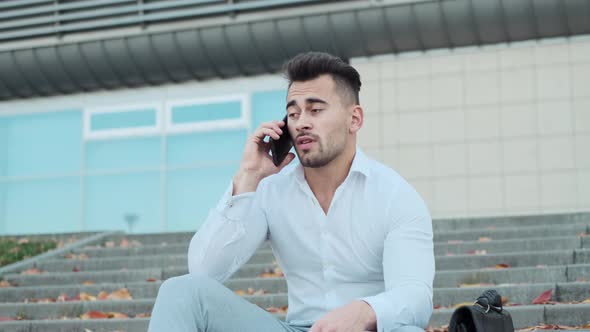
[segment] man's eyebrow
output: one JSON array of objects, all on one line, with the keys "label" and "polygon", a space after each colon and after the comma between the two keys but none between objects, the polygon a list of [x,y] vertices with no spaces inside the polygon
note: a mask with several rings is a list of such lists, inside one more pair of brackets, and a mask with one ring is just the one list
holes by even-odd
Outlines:
[{"label": "man's eyebrow", "polygon": [[[320,103],[324,104],[328,104],[327,102],[319,98],[315,98],[311,97],[313,98],[308,98],[305,100],[306,104]],[[296,104],[295,100],[292,100],[287,103],[286,108],[287,109],[292,106],[295,106]]]}]

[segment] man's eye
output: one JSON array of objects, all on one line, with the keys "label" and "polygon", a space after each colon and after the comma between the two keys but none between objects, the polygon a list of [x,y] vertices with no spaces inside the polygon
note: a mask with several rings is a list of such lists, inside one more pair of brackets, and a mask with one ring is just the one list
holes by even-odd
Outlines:
[{"label": "man's eye", "polygon": [[291,118],[295,117],[296,113],[292,113],[287,115],[289,116],[287,117]]},{"label": "man's eye", "polygon": [[316,113],[321,111],[323,109],[312,109],[312,112]]}]

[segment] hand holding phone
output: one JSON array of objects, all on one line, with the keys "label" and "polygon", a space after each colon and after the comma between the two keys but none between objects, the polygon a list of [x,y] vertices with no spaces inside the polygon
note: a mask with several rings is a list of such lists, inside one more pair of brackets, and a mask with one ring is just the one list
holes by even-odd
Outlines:
[{"label": "hand holding phone", "polygon": [[289,132],[287,124],[288,116],[285,116],[283,120],[285,124],[282,129],[283,133],[277,141],[270,137],[269,144],[270,142],[270,148],[274,165],[278,167],[281,164],[288,154],[293,145],[292,139]]}]

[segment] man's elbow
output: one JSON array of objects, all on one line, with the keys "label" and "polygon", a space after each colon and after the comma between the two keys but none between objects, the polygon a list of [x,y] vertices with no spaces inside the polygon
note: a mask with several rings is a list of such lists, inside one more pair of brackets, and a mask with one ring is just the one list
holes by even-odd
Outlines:
[{"label": "man's elbow", "polygon": [[427,327],[432,316],[433,310],[432,292],[428,287],[422,286],[416,286],[414,287],[408,287],[407,289],[412,294],[407,297],[404,310],[407,320],[406,324],[423,328]]}]

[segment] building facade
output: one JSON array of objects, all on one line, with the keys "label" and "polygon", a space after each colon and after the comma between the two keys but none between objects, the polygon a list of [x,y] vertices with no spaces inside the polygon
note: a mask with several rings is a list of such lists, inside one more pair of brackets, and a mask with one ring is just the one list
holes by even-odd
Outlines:
[{"label": "building facade", "polygon": [[359,144],[369,155],[395,169],[414,186],[427,202],[434,218],[533,214],[590,211],[590,3],[577,1],[515,1],[507,5],[501,1],[249,1],[194,5],[190,0],[178,9],[163,1],[144,2],[108,1],[118,6],[80,7],[64,2],[56,15],[44,1],[26,1],[0,3],[1,14],[8,18],[0,29],[0,234],[38,233],[121,229],[135,232],[196,231],[238,168],[246,137],[262,122],[283,117],[287,85],[280,72],[281,63],[297,53],[310,50],[327,51],[343,57],[359,70],[363,82],[360,99],[365,111],[365,123],[359,134]]}]

